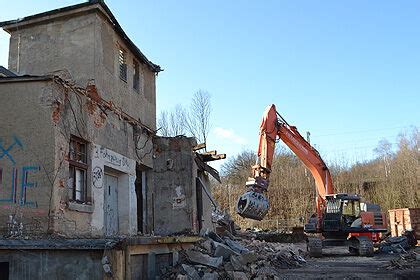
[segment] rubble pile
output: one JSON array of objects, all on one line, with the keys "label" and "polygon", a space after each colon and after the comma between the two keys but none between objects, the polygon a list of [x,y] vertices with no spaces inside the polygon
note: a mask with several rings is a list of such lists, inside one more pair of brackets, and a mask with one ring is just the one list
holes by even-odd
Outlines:
[{"label": "rubble pile", "polygon": [[417,251],[416,253],[414,250],[409,252],[401,254],[396,258],[390,261],[390,262],[387,266],[386,264],[386,269],[412,269],[419,266],[420,264],[420,255]]},{"label": "rubble pile", "polygon": [[205,239],[198,243],[192,248],[185,250],[179,252],[179,264],[163,275],[162,279],[233,279],[276,279],[281,269],[288,269],[302,267],[306,262],[303,251],[291,244],[288,245],[275,243],[268,243],[254,239],[242,238],[227,236],[222,237],[211,231]]},{"label": "rubble pile", "polygon": [[408,231],[408,230],[404,232],[402,236],[392,237],[391,236],[386,238],[386,239],[381,242],[379,249],[381,252],[390,253],[407,253],[407,252],[411,247],[415,247],[417,243],[415,236],[413,231]]}]

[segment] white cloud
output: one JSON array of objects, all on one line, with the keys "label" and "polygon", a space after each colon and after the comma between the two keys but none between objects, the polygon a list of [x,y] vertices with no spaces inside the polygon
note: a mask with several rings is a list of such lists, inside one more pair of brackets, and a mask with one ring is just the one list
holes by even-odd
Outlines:
[{"label": "white cloud", "polygon": [[214,130],[214,134],[218,136],[220,138],[230,140],[235,143],[244,145],[247,143],[246,139],[238,135],[231,129],[227,129],[219,127],[215,127]]}]

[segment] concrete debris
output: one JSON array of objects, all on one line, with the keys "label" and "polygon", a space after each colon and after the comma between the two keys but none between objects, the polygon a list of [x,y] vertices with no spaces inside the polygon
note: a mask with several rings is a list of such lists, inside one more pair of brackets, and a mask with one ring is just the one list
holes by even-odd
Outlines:
[{"label": "concrete debris", "polygon": [[218,234],[209,232],[206,239],[198,243],[193,247],[179,253],[180,258],[179,263],[164,274],[161,279],[185,279],[181,277],[186,276],[191,279],[272,279],[281,273],[281,269],[289,269],[301,267],[306,264],[305,256],[303,252],[299,247],[292,244],[266,243],[266,242],[253,239],[235,237],[235,240],[225,236],[222,238]]},{"label": "concrete debris", "polygon": [[200,244],[203,249],[207,252],[211,252],[212,250],[213,244],[212,246],[213,242],[211,240],[207,239],[205,241]]},{"label": "concrete debris", "polygon": [[192,250],[187,250],[185,252],[188,258],[188,260],[192,262],[192,263],[205,265],[210,267],[217,268],[222,264],[223,258],[224,257],[212,257],[206,254],[204,254],[198,251]]},{"label": "concrete debris", "polygon": [[389,237],[385,239],[385,240],[381,242],[379,249],[381,252],[390,253],[406,253],[410,248],[415,246],[416,242],[413,243],[411,236],[408,234],[406,235],[394,237]]},{"label": "concrete debris", "polygon": [[249,279],[246,273],[242,272],[240,272],[236,271],[232,273],[233,279],[236,280],[247,280]]},{"label": "concrete debris", "polygon": [[412,251],[405,253],[401,254],[396,258],[390,261],[388,265],[386,265],[386,269],[390,270],[391,269],[412,269],[420,266],[420,254],[414,251]]},{"label": "concrete debris", "polygon": [[205,273],[204,273],[203,277],[200,279],[207,280],[217,280],[219,277],[218,273],[216,272],[207,273],[209,272]]},{"label": "concrete debris", "polygon": [[243,265],[239,259],[239,256],[232,255],[230,258],[230,262],[234,270],[238,271],[242,270],[243,266]]},{"label": "concrete debris", "polygon": [[215,247],[214,256],[217,257],[223,257],[224,260],[229,260],[232,255],[236,254],[238,254],[234,251],[228,246],[221,243],[215,242],[213,242],[213,243]]},{"label": "concrete debris", "polygon": [[245,247],[239,243],[237,242],[235,242],[228,238],[225,238],[225,242],[231,249],[240,254],[249,252],[249,250]]},{"label": "concrete debris", "polygon": [[180,275],[177,275],[175,279],[178,280],[188,280],[188,276],[182,274],[178,274]]},{"label": "concrete debris", "polygon": [[200,276],[194,267],[184,264],[182,264],[182,267],[183,269],[192,280],[198,280],[202,278]]},{"label": "concrete debris", "polygon": [[230,215],[226,212],[223,212],[219,210],[214,210],[212,213],[212,219],[213,223],[217,224],[217,226],[216,231],[219,232],[217,233],[226,231],[232,233],[230,234],[234,234],[236,230],[234,222]]}]

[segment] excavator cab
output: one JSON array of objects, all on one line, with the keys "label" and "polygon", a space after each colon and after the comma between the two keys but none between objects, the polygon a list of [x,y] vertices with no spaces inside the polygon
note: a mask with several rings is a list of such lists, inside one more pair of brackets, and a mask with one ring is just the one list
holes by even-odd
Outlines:
[{"label": "excavator cab", "polygon": [[360,197],[356,195],[340,194],[335,194],[333,195],[327,195],[324,216],[322,220],[324,232],[337,232],[342,231],[345,235],[348,228],[355,227],[361,227],[360,218]]}]

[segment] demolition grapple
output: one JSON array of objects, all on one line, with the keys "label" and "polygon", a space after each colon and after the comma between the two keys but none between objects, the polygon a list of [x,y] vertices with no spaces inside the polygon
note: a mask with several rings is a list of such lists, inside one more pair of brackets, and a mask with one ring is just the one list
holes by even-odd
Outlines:
[{"label": "demolition grapple", "polygon": [[262,220],[267,213],[269,208],[269,202],[264,193],[267,189],[268,185],[268,181],[262,177],[257,177],[255,178],[251,178],[246,182],[247,192],[240,196],[238,200],[236,209],[238,214],[242,217],[257,220]]}]

